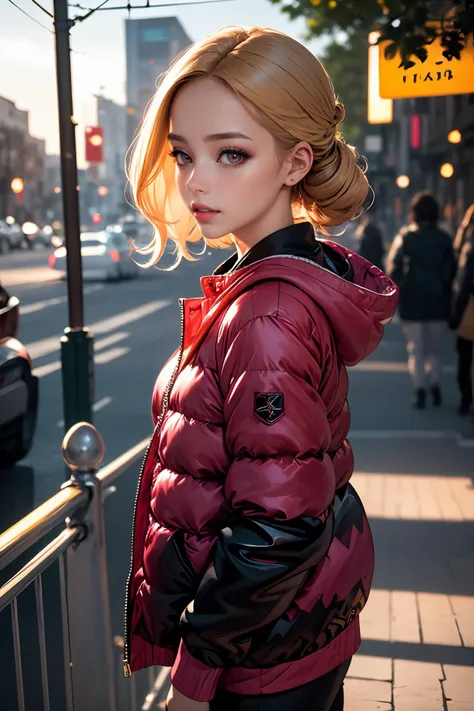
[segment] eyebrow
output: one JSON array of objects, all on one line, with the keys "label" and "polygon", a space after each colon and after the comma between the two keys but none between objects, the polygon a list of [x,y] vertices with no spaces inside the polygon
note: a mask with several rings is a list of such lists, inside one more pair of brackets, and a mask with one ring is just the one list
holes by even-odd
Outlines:
[{"label": "eyebrow", "polygon": [[[207,142],[211,142],[223,140],[234,139],[240,138],[241,139],[252,140],[251,138],[239,132],[227,132],[223,133],[218,133],[212,134],[205,136],[204,141]],[[187,143],[187,141],[184,137],[174,133],[170,133],[168,136],[168,140],[172,141],[172,140],[183,143]]]}]

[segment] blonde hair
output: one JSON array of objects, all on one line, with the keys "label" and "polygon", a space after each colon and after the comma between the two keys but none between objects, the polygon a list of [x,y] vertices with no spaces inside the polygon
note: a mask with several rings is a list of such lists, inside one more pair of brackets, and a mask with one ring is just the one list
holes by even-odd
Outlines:
[{"label": "blonde hair", "polygon": [[465,243],[468,239],[472,239],[472,236],[474,228],[474,204],[472,204],[467,208],[462,221],[457,231],[453,245],[454,251],[458,254],[460,253]]},{"label": "blonde hair", "polygon": [[[229,27],[211,35],[192,46],[176,59],[164,76],[147,110],[142,127],[130,150],[127,174],[136,206],[154,228],[154,236],[149,245],[135,251],[152,256],[146,266],[157,263],[161,259],[168,236],[176,243],[178,258],[194,259],[186,244],[202,239],[196,222],[183,205],[175,184],[175,164],[169,153],[168,133],[171,105],[178,90],[185,84],[196,79],[212,77],[224,82],[239,98],[249,102],[255,119],[270,132],[283,149],[290,149],[301,141],[307,141],[313,149],[314,161],[309,173],[292,189],[291,202],[294,216],[307,219],[324,233],[326,227],[339,225],[359,215],[369,188],[364,172],[359,165],[355,149],[344,142],[337,128],[344,117],[344,106],[336,98],[331,80],[319,60],[297,41],[282,33],[270,29]],[[219,239],[206,241],[209,246],[225,248],[232,244],[230,234]]]}]

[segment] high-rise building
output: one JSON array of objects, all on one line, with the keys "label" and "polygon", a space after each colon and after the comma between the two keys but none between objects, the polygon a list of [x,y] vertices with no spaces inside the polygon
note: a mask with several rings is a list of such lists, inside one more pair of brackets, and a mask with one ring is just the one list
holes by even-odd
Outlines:
[{"label": "high-rise building", "polygon": [[191,44],[191,40],[176,17],[133,19],[126,20],[126,42],[128,138],[130,142],[143,118],[145,109],[153,95],[160,75],[167,70],[173,59]]},{"label": "high-rise building", "polygon": [[102,96],[97,96],[97,125],[103,129],[103,162],[97,166],[96,176],[97,186],[96,192],[101,188],[106,188],[107,192],[104,196],[97,194],[92,204],[103,215],[104,219],[114,221],[121,217],[127,209],[124,196],[125,186],[125,155],[128,147],[127,138],[127,120],[126,108]]}]

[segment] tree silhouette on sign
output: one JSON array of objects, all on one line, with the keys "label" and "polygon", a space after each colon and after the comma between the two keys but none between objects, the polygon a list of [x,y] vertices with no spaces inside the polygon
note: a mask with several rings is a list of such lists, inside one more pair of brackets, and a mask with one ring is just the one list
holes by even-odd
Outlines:
[{"label": "tree silhouette on sign", "polygon": [[292,19],[306,18],[307,38],[336,35],[340,32],[350,35],[364,30],[380,32],[379,43],[388,39],[389,43],[385,49],[385,56],[389,59],[394,57],[399,50],[402,65],[406,70],[414,65],[413,56],[424,62],[427,57],[427,47],[436,37],[440,37],[444,56],[449,60],[454,58],[459,59],[464,48],[468,42],[473,42],[474,28],[474,0],[419,0],[415,1],[411,0],[269,0],[272,4],[281,6],[282,11]]}]

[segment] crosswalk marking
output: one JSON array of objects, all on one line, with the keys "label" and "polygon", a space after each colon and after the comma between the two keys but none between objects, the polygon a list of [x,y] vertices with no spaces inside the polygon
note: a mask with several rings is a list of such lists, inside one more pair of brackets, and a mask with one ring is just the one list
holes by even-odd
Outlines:
[{"label": "crosswalk marking", "polygon": [[[42,310],[48,307],[58,305],[67,302],[67,294],[62,296],[56,297],[24,305],[20,301],[20,313],[22,317]],[[94,285],[89,287],[84,288],[84,295],[88,295],[104,289],[104,285]]]},{"label": "crosswalk marking", "polygon": [[[172,301],[157,300],[129,310],[97,322],[90,324],[88,327],[93,335],[97,335],[110,332],[127,324],[132,323],[149,315],[170,305]],[[56,335],[26,344],[30,357],[34,360],[54,353],[59,349],[61,335]]]},{"label": "crosswalk marking", "polygon": [[94,343],[94,352],[105,349],[106,348],[130,337],[131,334],[128,332],[117,332],[117,333],[105,338],[101,339]]},{"label": "crosswalk marking", "polygon": [[[119,332],[103,339],[100,339],[94,343],[94,352],[105,349],[131,336],[131,334],[127,332]],[[40,378],[57,371],[61,369],[61,360],[56,360],[51,363],[39,366],[32,371],[34,375]],[[109,361],[98,360],[98,356],[95,356],[94,361],[96,363],[108,362]],[[131,350],[128,348],[126,349],[122,349],[121,355],[123,355]]]},{"label": "crosswalk marking", "polygon": [[54,362],[40,366],[33,370],[33,375],[39,378],[43,377],[57,371],[61,369],[61,361],[54,361]]},{"label": "crosswalk marking", "polygon": [[95,412],[99,411],[108,405],[113,401],[112,397],[108,396],[103,398],[94,404],[92,409]]},{"label": "crosswalk marking", "polygon": [[[93,412],[97,412],[99,411],[108,405],[113,401],[113,397],[107,396],[97,402],[93,404],[92,408]],[[56,426],[60,428],[64,427],[64,420],[59,420]]]},{"label": "crosswalk marking", "polygon": [[131,349],[127,347],[118,347],[107,350],[96,355],[94,360],[96,364],[105,364],[117,359],[128,353]]}]

